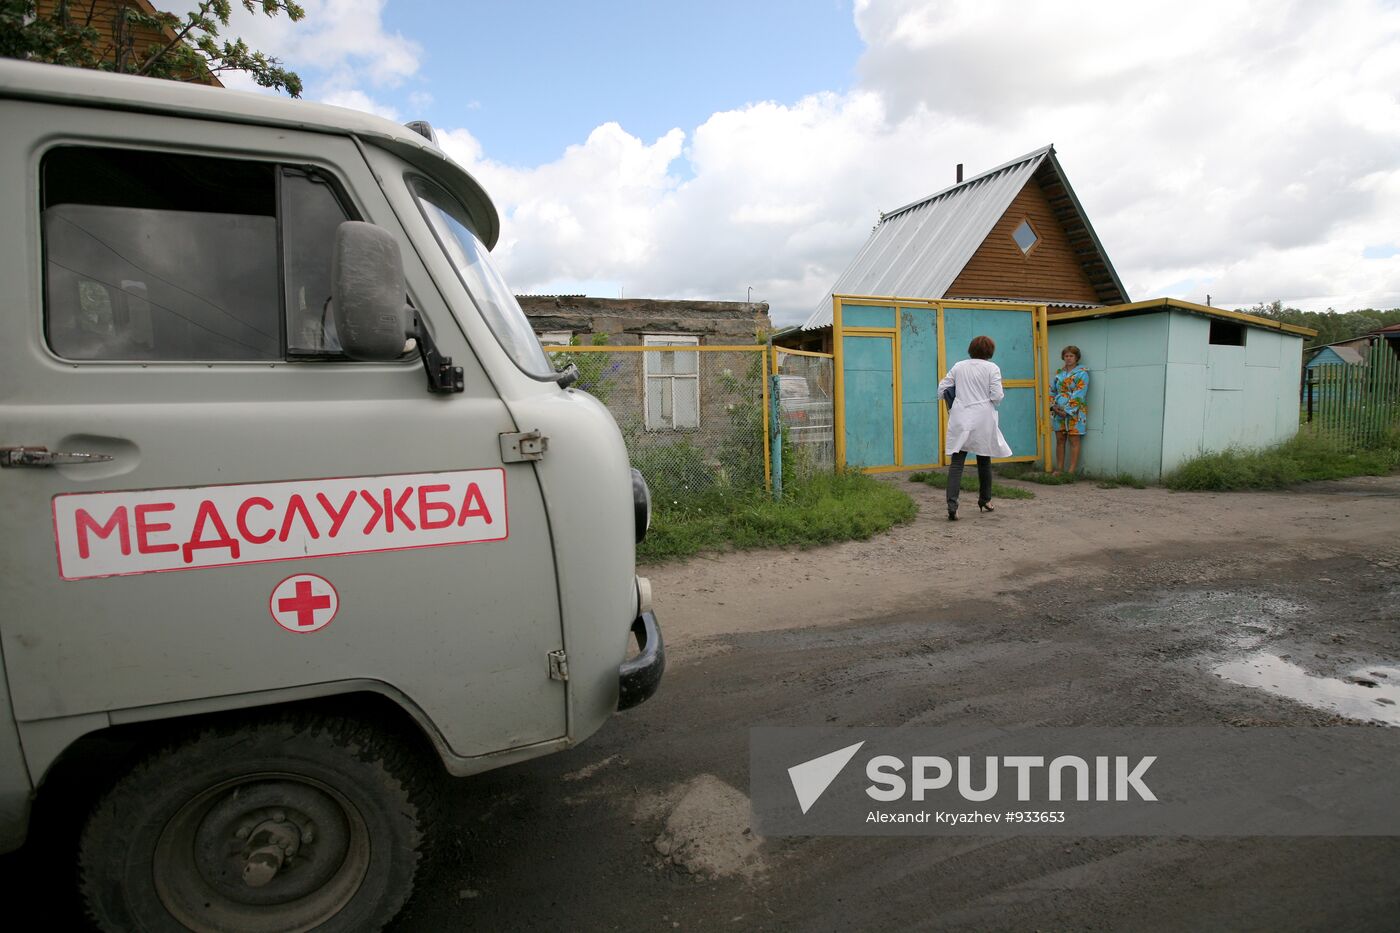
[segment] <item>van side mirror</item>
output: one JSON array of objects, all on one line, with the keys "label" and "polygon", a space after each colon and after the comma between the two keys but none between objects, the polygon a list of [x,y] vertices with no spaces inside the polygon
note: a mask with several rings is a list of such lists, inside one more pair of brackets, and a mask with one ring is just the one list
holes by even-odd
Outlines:
[{"label": "van side mirror", "polygon": [[344,352],[354,360],[383,361],[398,359],[404,352],[406,337],[410,332],[409,310],[405,302],[406,288],[402,260],[397,242],[389,232],[370,223],[346,220],[337,228],[332,261],[332,305],[337,334]]},{"label": "van side mirror", "polygon": [[367,222],[345,221],[337,229],[332,260],[332,311],[342,350],[353,359],[367,361],[392,361],[402,357],[408,337],[414,339],[426,372],[429,391],[441,394],[464,392],[463,368],[452,365],[452,358],[441,356],[429,332],[406,301],[405,273],[397,241],[388,231]]}]

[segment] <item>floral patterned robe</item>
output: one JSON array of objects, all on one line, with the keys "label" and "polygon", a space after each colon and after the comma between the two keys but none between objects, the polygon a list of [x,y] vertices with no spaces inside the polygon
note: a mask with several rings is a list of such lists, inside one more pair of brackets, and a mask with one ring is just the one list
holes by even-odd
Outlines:
[{"label": "floral patterned robe", "polygon": [[[1057,371],[1051,381],[1050,390],[1050,404],[1052,412],[1052,431],[1083,435],[1086,431],[1087,421],[1087,407],[1086,402],[1088,383],[1088,372],[1081,366],[1076,365],[1073,369],[1067,371],[1063,368]],[[1055,413],[1055,408],[1065,412],[1064,417]]]}]

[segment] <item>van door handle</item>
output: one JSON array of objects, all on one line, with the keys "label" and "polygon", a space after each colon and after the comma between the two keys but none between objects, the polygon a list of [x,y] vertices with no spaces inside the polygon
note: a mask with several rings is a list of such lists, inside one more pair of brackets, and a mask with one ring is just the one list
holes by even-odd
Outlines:
[{"label": "van door handle", "polygon": [[52,452],[43,447],[0,447],[0,467],[6,468],[19,467],[49,467],[57,465],[70,465],[105,462],[113,459],[112,455],[75,452]]}]

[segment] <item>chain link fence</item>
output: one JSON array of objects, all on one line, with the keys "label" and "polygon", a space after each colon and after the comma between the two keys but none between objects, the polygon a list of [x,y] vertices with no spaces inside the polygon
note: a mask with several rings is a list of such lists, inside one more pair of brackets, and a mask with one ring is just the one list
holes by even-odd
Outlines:
[{"label": "chain link fence", "polygon": [[712,493],[747,493],[766,489],[768,473],[765,347],[639,346],[635,347],[579,346],[549,351],[557,366],[576,365],[580,374],[577,387],[594,395],[610,409],[624,436],[632,464],[644,474],[655,500],[669,505],[683,504]]},{"label": "chain link fence", "polygon": [[785,436],[784,455],[785,470],[800,478],[821,472],[832,472],[835,468],[834,399],[834,367],[830,355],[791,351],[774,348],[775,370],[778,376],[778,403]]}]

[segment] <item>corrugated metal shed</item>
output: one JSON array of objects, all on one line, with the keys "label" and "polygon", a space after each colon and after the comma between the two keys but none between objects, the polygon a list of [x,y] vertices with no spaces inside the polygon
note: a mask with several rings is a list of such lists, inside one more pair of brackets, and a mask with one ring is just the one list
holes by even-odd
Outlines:
[{"label": "corrugated metal shed", "polygon": [[915,202],[883,214],[874,232],[801,328],[811,330],[832,325],[832,295],[855,295],[942,298],[1021,190],[1047,160],[1068,195],[1070,205],[1087,232],[1121,300],[1127,300],[1122,287],[1054,157],[1054,146],[1047,146]]}]

